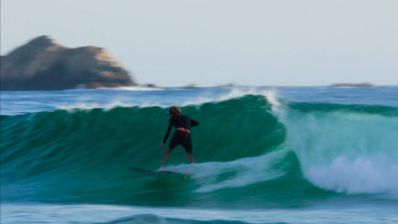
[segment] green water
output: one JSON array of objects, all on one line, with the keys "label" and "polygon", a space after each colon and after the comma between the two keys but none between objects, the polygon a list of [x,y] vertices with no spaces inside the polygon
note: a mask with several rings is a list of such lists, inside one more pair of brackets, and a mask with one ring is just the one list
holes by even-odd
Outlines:
[{"label": "green water", "polygon": [[263,95],[247,95],[228,100],[181,107],[183,113],[199,121],[200,125],[192,129],[193,153],[196,164],[189,165],[183,148],[176,147],[166,165],[167,170],[185,173],[190,176],[188,180],[173,175],[151,175],[130,170],[130,166],[152,169],[159,167],[166,149],[158,148],[166,129],[169,116],[166,107],[117,107],[110,109],[89,109],[59,110],[18,115],[1,115],[1,193],[2,203],[54,203],[58,205],[83,204],[149,207],[155,209],[175,207],[211,209],[292,209],[358,207],[371,207],[381,205],[394,208],[397,204],[398,192],[397,173],[398,149],[398,110],[392,107],[382,106],[340,105],[324,103],[294,103],[282,102],[273,105]]}]

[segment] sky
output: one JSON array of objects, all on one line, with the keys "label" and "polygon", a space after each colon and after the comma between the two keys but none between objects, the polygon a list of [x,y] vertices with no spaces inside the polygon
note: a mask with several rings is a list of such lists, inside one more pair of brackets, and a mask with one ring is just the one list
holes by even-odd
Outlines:
[{"label": "sky", "polygon": [[213,1],[157,0],[146,1],[130,0],[69,0],[65,1],[43,0],[1,0],[1,55],[5,55],[17,47],[40,35],[50,35],[59,43],[68,47],[95,46],[106,48],[132,75],[139,84],[153,84],[166,87],[183,86],[190,84],[201,86],[214,86],[232,83],[238,85],[265,86],[273,85],[284,86],[306,86],[329,85],[335,83],[348,83],[369,82],[379,85],[398,85],[398,0],[335,0],[331,1],[305,0],[298,1],[294,0],[273,1],[263,0],[217,0]]}]

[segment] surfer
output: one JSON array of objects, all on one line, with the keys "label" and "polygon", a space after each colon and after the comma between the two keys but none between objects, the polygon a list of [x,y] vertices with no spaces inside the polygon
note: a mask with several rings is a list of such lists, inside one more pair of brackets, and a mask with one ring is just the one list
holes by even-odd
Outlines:
[{"label": "surfer", "polygon": [[181,111],[177,106],[172,106],[169,110],[170,117],[167,131],[164,137],[164,141],[160,144],[160,148],[162,148],[166,142],[169,136],[172,127],[175,126],[176,130],[173,135],[169,144],[169,148],[166,153],[163,160],[160,170],[163,169],[164,165],[173,149],[180,144],[185,148],[187,157],[191,163],[195,163],[192,156],[192,149],[191,134],[190,129],[200,124],[196,121],[184,115],[181,115]]}]

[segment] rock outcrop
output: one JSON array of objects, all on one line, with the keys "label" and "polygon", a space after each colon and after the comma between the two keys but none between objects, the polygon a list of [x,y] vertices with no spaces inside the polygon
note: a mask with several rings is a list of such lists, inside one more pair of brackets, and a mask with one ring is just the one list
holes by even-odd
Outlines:
[{"label": "rock outcrop", "polygon": [[1,90],[54,90],[73,89],[78,87],[91,88],[108,87],[133,86],[137,85],[132,80],[127,71],[121,67],[120,63],[111,57],[105,49],[96,47],[67,48],[58,44],[48,36],[41,36],[16,49],[7,55],[1,57]]}]

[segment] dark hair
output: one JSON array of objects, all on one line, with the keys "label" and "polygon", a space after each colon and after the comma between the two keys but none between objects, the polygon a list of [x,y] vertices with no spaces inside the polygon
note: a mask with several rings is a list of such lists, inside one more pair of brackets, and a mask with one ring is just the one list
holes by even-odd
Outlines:
[{"label": "dark hair", "polygon": [[181,115],[181,110],[176,106],[172,106],[171,108],[170,106],[169,113],[172,117],[173,116]]}]

